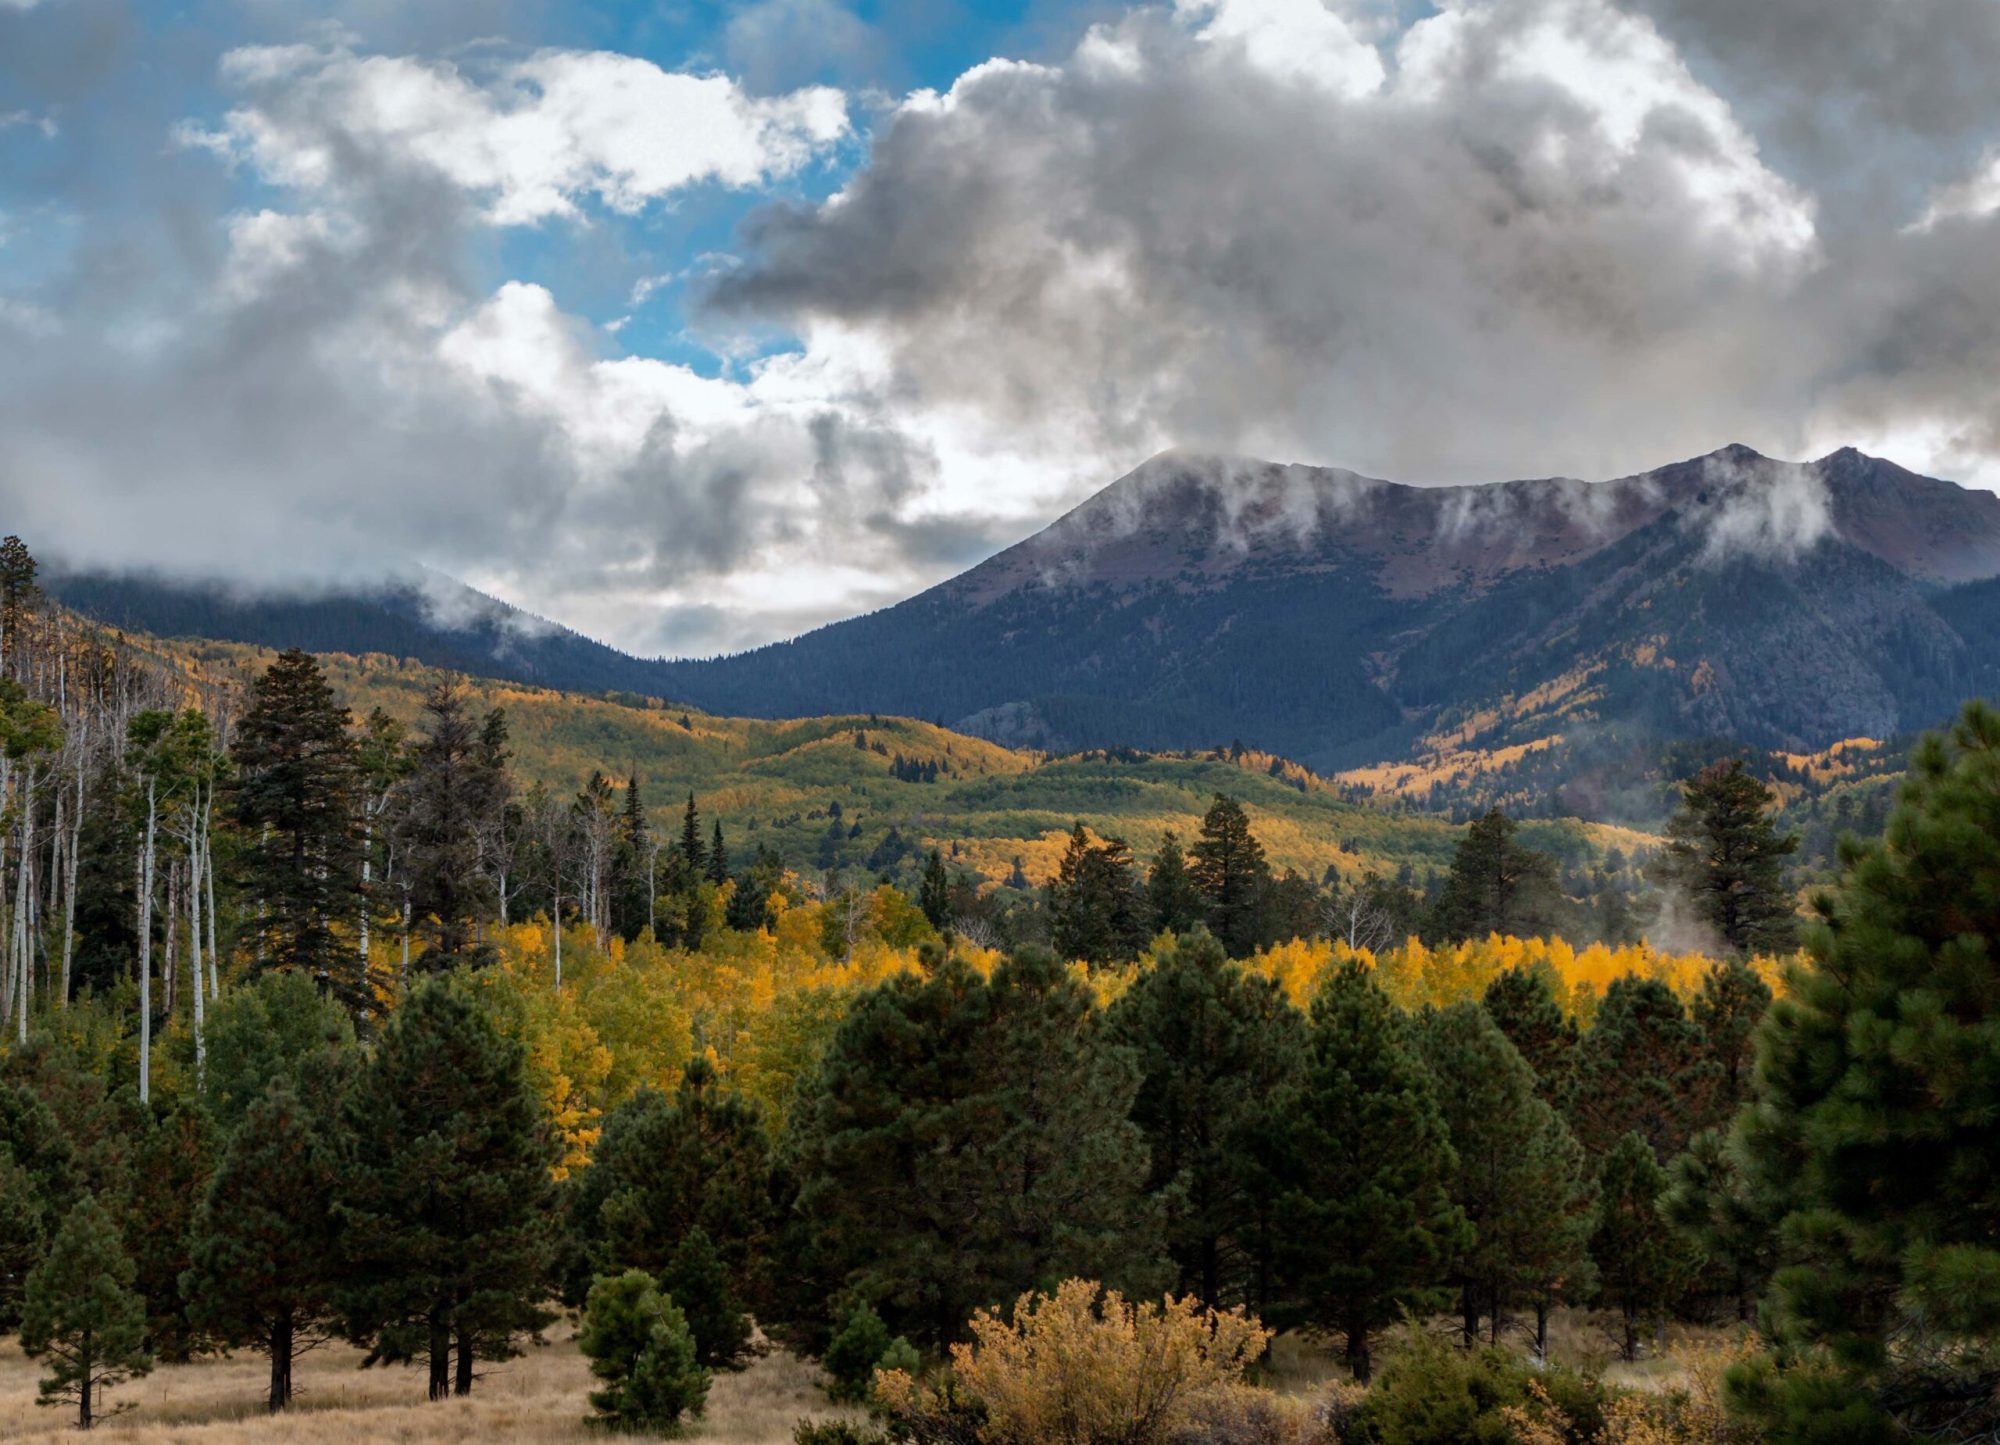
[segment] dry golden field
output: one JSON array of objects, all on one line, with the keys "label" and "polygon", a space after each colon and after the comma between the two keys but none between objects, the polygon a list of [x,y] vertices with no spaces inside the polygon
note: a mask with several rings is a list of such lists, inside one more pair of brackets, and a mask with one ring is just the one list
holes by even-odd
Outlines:
[{"label": "dry golden field", "polygon": [[[34,1386],[40,1371],[11,1338],[0,1343],[0,1440],[56,1441],[92,1438],[129,1445],[420,1445],[556,1445],[613,1438],[584,1424],[591,1378],[566,1323],[552,1329],[549,1344],[513,1361],[487,1366],[469,1398],[433,1404],[424,1399],[424,1376],[414,1369],[357,1369],[361,1352],[333,1343],[304,1355],[296,1368],[297,1404],[276,1420],[262,1409],[267,1372],[262,1357],[248,1353],[181,1366],[164,1366],[111,1392],[104,1405],[134,1407],[100,1423],[88,1438],[74,1429],[74,1406],[36,1407]],[[814,1366],[776,1351],[738,1374],[717,1376],[710,1392],[706,1419],[692,1423],[682,1438],[726,1445],[788,1445],[798,1419],[853,1416],[828,1404],[815,1383]]]}]

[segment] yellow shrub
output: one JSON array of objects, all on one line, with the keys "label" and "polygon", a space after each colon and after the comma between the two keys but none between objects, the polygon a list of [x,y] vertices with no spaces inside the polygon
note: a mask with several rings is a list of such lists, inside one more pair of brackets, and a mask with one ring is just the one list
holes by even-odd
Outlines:
[{"label": "yellow shrub", "polygon": [[981,1310],[971,1322],[974,1342],[953,1347],[953,1370],[961,1391],[984,1404],[994,1440],[1018,1445],[1163,1445],[1199,1399],[1234,1387],[1263,1350],[1270,1333],[1242,1311],[1209,1312],[1191,1297],[1137,1305],[1091,1281],[1069,1280],[1052,1295],[1023,1294],[1010,1321]]}]

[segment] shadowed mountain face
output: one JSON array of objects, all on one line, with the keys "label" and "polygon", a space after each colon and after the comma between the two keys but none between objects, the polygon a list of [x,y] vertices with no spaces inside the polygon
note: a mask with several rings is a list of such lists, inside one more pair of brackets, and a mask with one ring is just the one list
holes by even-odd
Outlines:
[{"label": "shadowed mountain face", "polygon": [[1995,685],[2000,571],[2000,497],[1919,476],[1850,449],[1811,463],[1782,463],[1736,446],[1639,476],[1594,484],[1562,479],[1416,489],[1339,471],[1167,454],[1152,460],[1027,541],[904,604],[730,659],[666,665],[670,692],[716,710],[768,714],[869,709],[930,717],[1001,740],[1056,746],[1206,746],[1239,738],[1325,768],[1445,746],[1490,747],[1612,730],[1634,741],[1717,734],[1782,748],[1896,733],[1943,718],[1964,695]]},{"label": "shadowed mountain face", "polygon": [[769,717],[867,711],[923,717],[1006,742],[1047,746],[1207,747],[1237,739],[1327,769],[1440,749],[1502,747],[1550,737],[1615,745],[1720,734],[1765,747],[1810,748],[1848,737],[1893,735],[1943,719],[1965,695],[2000,688],[2000,500],[1845,449],[1812,463],[1783,463],[1732,447],[1642,475],[1597,484],[1557,478],[1469,487],[1411,488],[1342,471],[1165,453],[1027,540],[905,603],[735,657],[691,662],[642,662],[458,588],[402,588],[300,601],[246,601],[219,591],[105,577],[54,579],[58,597],[111,623],[150,631],[351,652],[380,651],[457,669],[574,690],[650,692],[718,713]]}]

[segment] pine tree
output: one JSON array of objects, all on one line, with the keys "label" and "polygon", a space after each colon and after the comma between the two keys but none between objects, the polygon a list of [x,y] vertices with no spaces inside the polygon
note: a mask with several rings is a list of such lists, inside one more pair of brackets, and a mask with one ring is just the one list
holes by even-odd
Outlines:
[{"label": "pine tree", "polygon": [[1682,804],[1669,823],[1667,843],[1656,866],[1658,877],[1688,893],[1698,914],[1719,932],[1726,944],[1740,953],[1787,951],[1796,945],[1798,926],[1796,905],[1784,882],[1786,860],[1799,848],[1796,834],[1779,834],[1769,815],[1777,799],[1766,784],[1746,772],[1741,758],[1710,765],[1682,786]]},{"label": "pine tree", "polygon": [[151,1371],[154,1361],[145,1347],[145,1306],[132,1287],[135,1271],[110,1214],[88,1195],[63,1219],[43,1260],[26,1276],[19,1343],[30,1358],[47,1358],[51,1372],[39,1382],[37,1404],[77,1403],[79,1428],[87,1430],[105,1413],[98,1408],[103,1391]]},{"label": "pine tree", "polygon": [[1691,1015],[1701,1035],[1703,1052],[1710,1066],[1716,1093],[1710,1112],[1719,1122],[1729,1119],[1746,1099],[1751,1083],[1755,1031],[1772,999],[1771,989],[1755,971],[1737,960],[1725,960],[1711,966],[1691,1007]]},{"label": "pine tree", "polygon": [[296,649],[283,653],[253,685],[250,704],[233,737],[235,815],[244,840],[237,861],[258,913],[258,968],[299,971],[314,979],[356,1017],[371,1016],[376,1005],[356,952],[334,932],[334,922],[353,918],[360,903],[357,754],[347,709],[339,706],[315,658]]},{"label": "pine tree", "polygon": [[223,1141],[205,1109],[185,1102],[140,1123],[138,1133],[128,1141],[130,1181],[118,1208],[123,1239],[135,1266],[134,1285],[146,1307],[148,1340],[153,1353],[164,1362],[183,1363],[211,1345],[214,1337],[181,1289],[181,1276],[190,1264],[190,1230],[215,1168]]},{"label": "pine tree", "polygon": [[927,857],[919,886],[918,903],[927,921],[942,935],[950,936],[952,921],[950,881],[941,850],[934,847]]},{"label": "pine tree", "polygon": [[1539,1345],[1546,1343],[1546,1295],[1574,1277],[1586,1261],[1595,1190],[1573,1138],[1553,1109],[1536,1095],[1534,1073],[1481,1006],[1467,1001],[1426,1016],[1418,1033],[1456,1160],[1450,1194],[1473,1228],[1471,1243],[1455,1259],[1463,1334],[1468,1348],[1476,1342],[1480,1316],[1490,1320],[1492,1342],[1497,1346],[1505,1309],[1521,1300],[1537,1306]]},{"label": "pine tree", "polygon": [[695,1343],[697,1361],[710,1371],[742,1369],[751,1341],[750,1321],[731,1285],[728,1267],[705,1231],[698,1226],[689,1231],[676,1248],[660,1281],[666,1292],[682,1310]]},{"label": "pine tree", "polygon": [[841,1291],[873,1303],[893,1329],[935,1349],[958,1337],[974,1306],[1013,1297],[1036,1283],[1077,1274],[1151,1291],[1161,1280],[1157,1209],[1142,1193],[1147,1169],[1143,1137],[1128,1116],[1138,1078],[1125,1051],[1106,1047],[1090,994],[1051,954],[1044,951],[1018,954],[983,979],[959,958],[948,958],[927,978],[899,977],[854,1000],[794,1118],[795,1233],[784,1246],[800,1287],[787,1307],[802,1330],[825,1329],[824,1302]]},{"label": "pine tree", "polygon": [[1808,938],[1814,966],[1791,969],[1760,1030],[1755,1099],[1738,1123],[1751,1190],[1780,1218],[1780,1258],[1763,1314],[1778,1343],[1795,1351],[1825,1350],[1833,1363],[1825,1372],[1796,1369],[1739,1381],[1776,1440],[1826,1439],[1838,1428],[1857,1438],[1889,1416],[1898,1439],[1947,1429],[1962,1439],[2000,1429],[1992,1383],[2000,1374],[1992,1343],[2000,1317],[2000,1257],[1992,1222],[2000,1213],[2000,1139],[1992,1125],[2000,1104],[2000,999],[1994,988],[1995,958],[2000,952],[2000,711],[1970,703],[1948,733],[1921,741],[1882,840],[1843,849],[1846,869],[1837,890],[1814,900],[1823,922]]},{"label": "pine tree", "polygon": [[1165,1201],[1167,1246],[1178,1274],[1177,1293],[1193,1293],[1217,1309],[1243,1304],[1259,1312],[1270,1302],[1273,1241],[1264,1226],[1272,1186],[1259,1167],[1257,1132],[1271,1113],[1272,1101],[1297,1089],[1304,1061],[1304,1020],[1274,985],[1232,964],[1214,939],[1199,928],[1155,960],[1105,1014],[1108,1041],[1134,1051],[1142,1076],[1130,1116],[1146,1134],[1150,1157],[1147,1193]]},{"label": "pine tree", "polygon": [[352,1023],[338,1005],[322,997],[309,981],[298,975],[267,975],[230,989],[217,1003],[210,1023],[210,1054],[205,1102],[218,1124],[230,1130],[275,1081],[286,1081],[303,1096],[328,1098],[344,1080],[356,1044]]},{"label": "pine tree", "polygon": [[41,594],[36,582],[38,564],[20,537],[10,534],[0,541],[0,672],[15,677],[21,672],[18,660],[21,630],[25,622],[37,609]]},{"label": "pine tree", "polygon": [[684,887],[689,888],[704,875],[706,859],[701,833],[695,797],[692,791],[688,796],[684,813],[677,863],[684,872]]},{"label": "pine tree", "polygon": [[1439,938],[1455,941],[1492,935],[1531,937],[1553,932],[1561,902],[1554,856],[1527,848],[1517,841],[1518,824],[1496,807],[1470,825],[1454,854],[1453,863],[1437,905],[1434,931]]},{"label": "pine tree", "polygon": [[497,916],[498,906],[491,880],[481,867],[480,840],[509,798],[504,718],[496,710],[477,725],[467,713],[464,693],[455,684],[439,683],[425,695],[423,735],[415,747],[410,771],[399,789],[396,824],[411,913],[426,944],[421,966],[436,974],[462,963],[480,963],[490,956],[490,946],[479,943],[480,926]]},{"label": "pine tree", "polygon": [[548,1316],[538,1307],[552,1270],[554,1189],[550,1172],[558,1154],[539,1099],[527,1082],[522,1047],[506,1037],[451,978],[423,982],[398,1009],[347,1097],[343,1113],[351,1150],[344,1191],[334,1210],[348,1244],[342,1304],[347,1334],[371,1343],[375,1357],[400,1361],[428,1355],[430,1398],[470,1392],[475,1353],[505,1353],[515,1335],[538,1328]]},{"label": "pine tree", "polygon": [[1755,1320],[1757,1300],[1773,1267],[1777,1243],[1776,1224],[1769,1199],[1752,1189],[1738,1141],[1722,1130],[1708,1129],[1696,1134],[1668,1169],[1668,1188],[1661,1201],[1661,1212],[1691,1247],[1713,1292],[1728,1297],[1739,1322],[1747,1324]]},{"label": "pine tree", "polygon": [[1147,897],[1153,930],[1179,934],[1188,932],[1202,922],[1205,915],[1203,900],[1189,873],[1185,854],[1175,833],[1169,829],[1164,835],[1147,878]]},{"label": "pine tree", "polygon": [[1659,1314],[1686,1282],[1691,1263],[1684,1246],[1665,1222],[1658,1208],[1668,1182],[1649,1143],[1637,1132],[1624,1134],[1603,1158],[1599,1172],[1599,1222],[1591,1242],[1591,1255],[1598,1273],[1600,1299],[1619,1313],[1622,1324],[1621,1357],[1629,1362],[1638,1358],[1641,1325]]},{"label": "pine tree", "polygon": [[1535,1073],[1537,1094],[1547,1102],[1559,1105],[1567,1096],[1580,1039],[1579,1028],[1557,1000],[1553,969],[1545,965],[1525,965],[1506,969],[1489,984],[1482,1001],[1487,1012]]},{"label": "pine tree", "polygon": [[0,1083],[0,1216],[13,1227],[0,1229],[0,1331],[18,1326],[26,1277],[43,1255],[55,1228],[77,1199],[84,1182],[77,1166],[75,1147],[50,1108],[36,1092],[22,1084]]},{"label": "pine tree", "polygon": [[1094,842],[1081,821],[1075,824],[1070,841],[1048,894],[1053,944],[1059,956],[1097,966],[1134,958],[1146,941],[1145,911],[1129,848],[1123,839],[1113,837]]},{"label": "pine tree", "polygon": [[341,1173],[326,1114],[303,1103],[289,1080],[280,1078],[248,1108],[232,1138],[193,1224],[190,1264],[182,1283],[194,1317],[232,1346],[251,1345],[266,1356],[269,1367],[268,1409],[276,1413],[292,1403],[294,1359],[326,1337],[335,1322],[334,1293],[341,1266],[333,1201],[341,1186]]},{"label": "pine tree", "polygon": [[1440,1301],[1447,1262],[1467,1248],[1471,1228],[1448,1192],[1457,1165],[1429,1072],[1408,1043],[1406,1022],[1360,962],[1348,961],[1332,972],[1312,1005],[1304,1089],[1296,1102],[1284,1101],[1292,1120],[1289,1152],[1298,1173],[1285,1207],[1292,1218],[1292,1279],[1303,1324],[1344,1336],[1346,1358],[1358,1381],[1370,1376],[1373,1335],[1407,1308],[1421,1311]]},{"label": "pine tree", "polygon": [[658,1278],[667,1273],[677,1249],[692,1232],[703,1231],[725,1263],[732,1292],[753,1297],[760,1286],[757,1274],[771,1224],[771,1142],[758,1107],[723,1087],[712,1064],[699,1056],[689,1062],[673,1097],[647,1088],[610,1111],[591,1163],[576,1181],[568,1202],[568,1226],[578,1271],[567,1281],[571,1299],[579,1302],[591,1275],[639,1268]]},{"label": "pine tree", "polygon": [[605,1388],[592,1392],[589,1399],[600,1420],[616,1429],[653,1433],[672,1432],[684,1416],[702,1414],[710,1379],[695,1358],[695,1342],[682,1312],[643,1271],[631,1270],[617,1276],[603,1276],[591,1287],[577,1344]]},{"label": "pine tree", "polygon": [[1226,795],[1217,794],[1203,820],[1199,837],[1192,849],[1188,872],[1197,893],[1201,896],[1208,926],[1232,957],[1247,957],[1265,940],[1263,933],[1265,901],[1272,879],[1261,845],[1250,830],[1248,818],[1240,804]]},{"label": "pine tree", "polygon": [[1592,1154],[1605,1154],[1628,1132],[1637,1132],[1658,1157],[1674,1157],[1694,1133],[1714,1122],[1717,1071],[1705,1053],[1703,1036],[1673,991],[1661,981],[1629,975],[1611,981],[1590,1030],[1581,1041],[1564,1109],[1580,1141]]},{"label": "pine tree", "polygon": [[617,829],[611,870],[613,899],[612,928],[629,942],[637,939],[644,929],[656,923],[654,904],[656,893],[653,844],[639,776],[635,773],[629,776]]},{"label": "pine tree", "polygon": [[729,861],[721,822],[719,818],[712,821],[711,836],[706,859],[706,879],[718,888],[730,880]]}]

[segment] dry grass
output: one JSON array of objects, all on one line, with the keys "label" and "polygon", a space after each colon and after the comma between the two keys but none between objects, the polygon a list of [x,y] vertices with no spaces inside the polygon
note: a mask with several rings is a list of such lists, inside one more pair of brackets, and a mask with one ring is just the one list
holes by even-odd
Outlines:
[{"label": "dry grass", "polygon": [[[102,1423],[90,1438],[73,1429],[74,1407],[36,1407],[37,1364],[23,1357],[15,1340],[0,1341],[0,1441],[105,1438],[129,1445],[252,1445],[360,1445],[369,1441],[405,1445],[558,1445],[610,1438],[585,1424],[590,1375],[567,1327],[558,1326],[549,1344],[513,1361],[487,1366],[469,1398],[432,1404],[424,1400],[424,1375],[411,1369],[359,1370],[360,1351],[332,1344],[304,1356],[296,1369],[296,1404],[288,1414],[273,1420],[261,1407],[267,1376],[262,1358],[253,1354],[161,1368],[112,1392],[107,1404],[135,1407]],[[682,1438],[739,1445],[787,1445],[800,1418],[854,1418],[853,1412],[830,1406],[817,1386],[814,1366],[776,1351],[740,1373],[715,1378],[705,1419],[693,1423]]]}]

